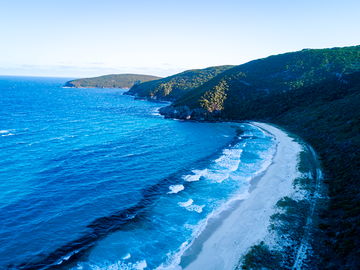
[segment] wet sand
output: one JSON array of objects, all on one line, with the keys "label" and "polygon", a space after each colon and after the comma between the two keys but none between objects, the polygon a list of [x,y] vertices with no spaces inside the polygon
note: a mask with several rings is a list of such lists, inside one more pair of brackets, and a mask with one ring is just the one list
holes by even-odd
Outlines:
[{"label": "wet sand", "polygon": [[277,201],[293,191],[293,181],[297,175],[298,154],[301,150],[300,145],[292,140],[286,133],[270,125],[262,123],[251,123],[275,136],[277,143],[277,149],[270,166],[263,172],[251,180],[250,194],[247,199],[233,202],[228,209],[224,211],[209,221],[205,229],[185,252],[181,259],[180,265],[182,269],[191,270],[218,270],[225,269],[231,270],[235,269],[238,264],[240,257],[247,253],[250,247],[264,239],[268,233],[268,228],[271,215],[275,212],[274,207]]}]

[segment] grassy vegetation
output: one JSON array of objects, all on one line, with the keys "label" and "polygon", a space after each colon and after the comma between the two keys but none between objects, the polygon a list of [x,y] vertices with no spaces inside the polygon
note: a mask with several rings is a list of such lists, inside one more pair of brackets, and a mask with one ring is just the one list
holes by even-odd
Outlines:
[{"label": "grassy vegetation", "polygon": [[143,97],[170,100],[174,100],[182,96],[191,90],[201,85],[207,81],[213,78],[233,66],[220,66],[216,67],[212,67],[204,69],[190,70],[171,76],[155,81],[147,82],[135,85],[128,91],[128,94],[133,95],[138,95],[139,97]]},{"label": "grassy vegetation", "polygon": [[360,255],[357,248],[360,244],[360,176],[359,172],[360,164],[360,109],[360,81],[358,73],[348,77],[349,81],[342,93],[341,98],[324,103],[317,103],[307,107],[297,107],[273,118],[272,121],[287,128],[303,137],[313,146],[321,158],[325,173],[325,182],[328,186],[330,199],[327,209],[319,213],[321,219],[320,224],[323,232],[322,241],[325,245],[322,249],[323,269],[354,269],[360,260]]},{"label": "grassy vegetation", "polygon": [[277,270],[281,269],[282,255],[279,251],[270,250],[268,246],[262,242],[258,245],[254,245],[251,249],[246,255],[244,259],[244,264],[236,268],[236,270],[242,269],[247,270],[268,269]]},{"label": "grassy vegetation", "polygon": [[[360,46],[354,47],[314,50],[306,50],[268,57],[263,59],[255,60],[239,66],[234,67],[225,71],[225,72],[183,96],[182,98],[176,101],[175,106],[181,106],[186,105],[191,108],[202,107],[207,109],[217,107],[221,109],[224,107],[227,114],[233,116],[238,115],[237,110],[245,110],[251,102],[260,98],[276,93],[282,94],[284,92],[295,90],[316,84],[332,78],[341,78],[342,75],[351,73],[360,69]],[[223,94],[219,93],[218,88],[223,88]],[[218,98],[212,99],[214,95]]]},{"label": "grassy vegetation", "polygon": [[[323,209],[316,210],[318,228],[314,228],[317,238],[317,242],[312,242],[314,249],[317,253],[314,260],[319,260],[319,269],[355,269],[359,266],[360,254],[358,247],[360,246],[360,132],[360,72],[354,73],[342,76],[341,80],[337,79],[330,79],[312,86],[300,88],[295,92],[288,92],[281,95],[277,94],[263,98],[256,104],[252,106],[253,110],[244,112],[245,118],[275,123],[300,136],[314,148],[320,157],[325,175],[324,182],[328,187],[329,201],[323,205]],[[306,169],[307,164],[300,164],[300,170]],[[307,179],[298,179],[298,183],[306,183]],[[237,117],[241,118],[242,114],[240,112]]]},{"label": "grassy vegetation", "polygon": [[[303,146],[305,150],[300,152],[298,167],[303,175],[294,180],[294,192],[288,196],[279,200],[276,205],[276,211],[270,218],[270,226],[269,230],[274,233],[270,235],[271,247],[262,242],[258,245],[254,245],[248,253],[240,260],[238,269],[269,269],[292,269],[302,245],[309,245],[314,246],[313,241],[321,241],[321,235],[312,227],[317,223],[313,221],[315,203],[319,200],[315,195],[316,183],[317,177],[316,173],[317,165],[315,158],[309,150],[304,142],[297,138]],[[308,260],[302,260],[301,269],[316,269],[319,267],[317,259],[319,255],[312,252],[306,252]],[[265,240],[269,243],[269,238]],[[311,235],[312,239],[307,238]]]},{"label": "grassy vegetation", "polygon": [[299,200],[295,200],[289,197],[285,197],[276,203],[276,207],[282,210],[271,216],[271,228],[278,231],[281,235],[285,235],[289,237],[298,244],[301,240],[302,236],[304,235],[304,231],[307,219],[309,213],[310,207],[309,201],[306,199]]},{"label": "grassy vegetation", "polygon": [[303,173],[303,174],[307,173],[312,172],[315,170],[315,164],[314,164],[312,155],[310,151],[306,149],[306,150],[301,151],[299,155],[299,163],[298,168],[299,172]]},{"label": "grassy vegetation", "polygon": [[116,75],[107,75],[98,77],[90,78],[79,79],[66,82],[65,87],[88,88],[130,88],[134,85],[144,82],[160,79],[160,77],[146,75],[128,74],[118,74]]},{"label": "grassy vegetation", "polygon": [[[211,116],[221,119],[252,120],[271,123],[284,128],[300,137],[313,147],[320,158],[324,173],[324,182],[328,188],[329,200],[321,200],[322,208],[316,207],[314,220],[313,237],[317,241],[312,241],[315,256],[311,257],[319,269],[358,269],[360,260],[360,108],[360,46],[353,47],[318,50],[308,50],[280,55],[254,61],[230,69],[186,94],[174,103],[175,106],[187,106],[191,108],[204,108],[210,113],[214,110],[220,110]],[[286,229],[302,225],[303,214],[291,209],[302,208],[305,214],[308,207],[307,202],[286,200],[277,205],[280,207],[285,206],[284,212],[273,217],[275,228],[286,233]],[[312,182],[304,176],[296,182],[305,185]],[[300,171],[308,165],[300,164]],[[296,238],[296,229],[292,237]]]}]

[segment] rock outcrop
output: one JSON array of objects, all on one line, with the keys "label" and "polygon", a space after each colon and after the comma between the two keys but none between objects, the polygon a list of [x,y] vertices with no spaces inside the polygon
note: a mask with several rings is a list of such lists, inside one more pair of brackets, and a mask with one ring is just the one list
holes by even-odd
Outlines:
[{"label": "rock outcrop", "polygon": [[171,118],[184,120],[195,121],[211,121],[211,122],[219,120],[221,117],[221,111],[216,111],[212,112],[212,113],[202,108],[197,108],[191,109],[187,106],[181,106],[175,107],[171,105],[161,108],[159,112],[162,115],[166,118]]}]

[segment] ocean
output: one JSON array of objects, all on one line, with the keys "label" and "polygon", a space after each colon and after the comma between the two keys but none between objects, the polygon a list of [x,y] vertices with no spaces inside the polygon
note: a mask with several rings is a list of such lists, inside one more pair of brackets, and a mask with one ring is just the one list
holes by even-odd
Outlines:
[{"label": "ocean", "polygon": [[178,266],[181,256],[205,227],[210,218],[214,218],[236,200],[245,199],[249,195],[250,180],[268,167],[276,150],[274,137],[249,123],[208,123],[188,122],[165,119],[158,113],[158,109],[167,104],[136,100],[132,96],[123,95],[124,89],[82,89],[62,88],[68,78],[18,77],[0,76],[0,269],[174,269]]}]

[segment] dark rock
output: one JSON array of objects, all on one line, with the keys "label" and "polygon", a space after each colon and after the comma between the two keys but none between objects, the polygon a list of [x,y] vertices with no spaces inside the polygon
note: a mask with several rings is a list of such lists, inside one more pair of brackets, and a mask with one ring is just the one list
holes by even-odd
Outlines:
[{"label": "dark rock", "polygon": [[211,113],[202,108],[199,108],[191,109],[187,106],[182,106],[174,107],[171,105],[162,108],[159,110],[160,114],[164,116],[166,118],[172,118],[185,120],[200,121],[214,121],[216,120]]}]

